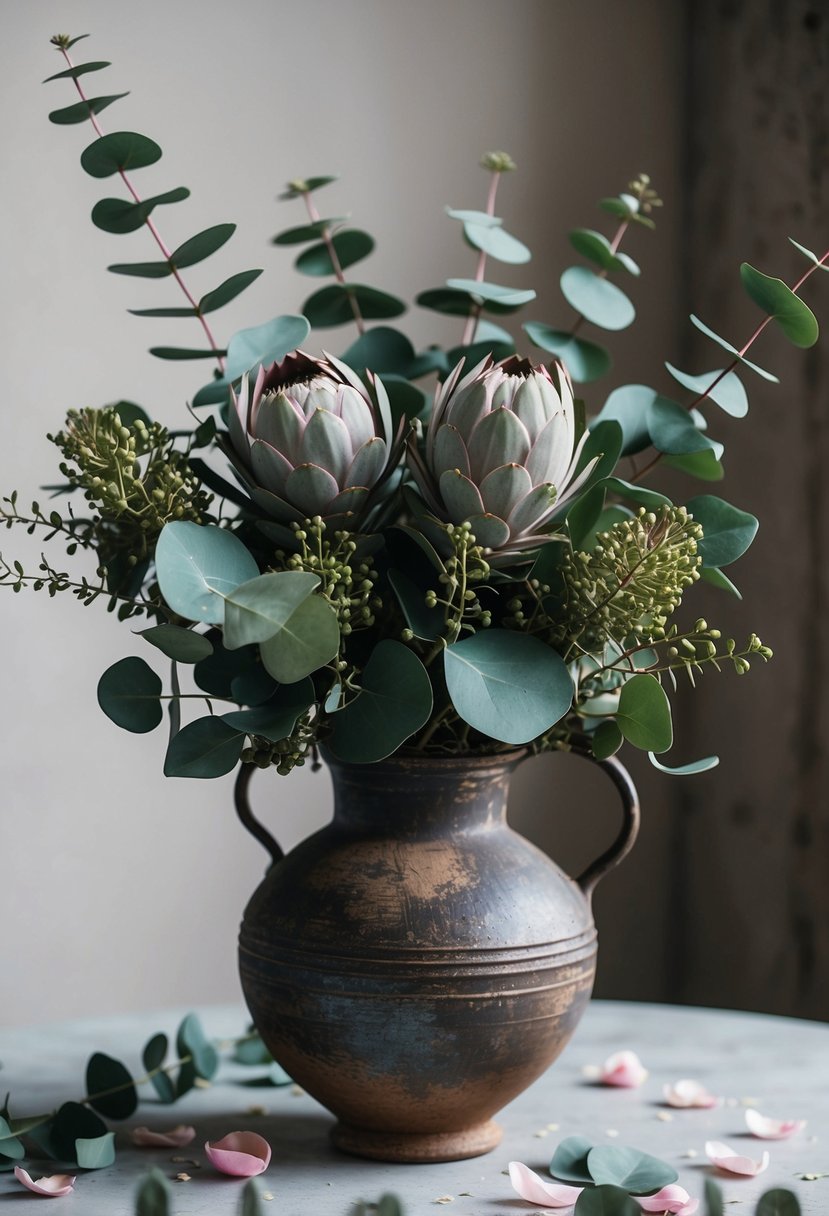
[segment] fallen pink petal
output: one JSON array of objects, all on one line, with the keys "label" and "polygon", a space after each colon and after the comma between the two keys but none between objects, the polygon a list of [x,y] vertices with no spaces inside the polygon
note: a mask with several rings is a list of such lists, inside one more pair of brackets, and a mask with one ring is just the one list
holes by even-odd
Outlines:
[{"label": "fallen pink petal", "polygon": [[765,1171],[768,1167],[770,1159],[768,1151],[764,1152],[759,1162],[751,1158],[738,1154],[722,1142],[708,1141],[705,1146],[705,1152],[711,1162],[721,1170],[743,1176],[755,1176]]},{"label": "fallen pink petal", "polygon": [[636,1200],[644,1212],[657,1213],[661,1216],[668,1214],[672,1216],[690,1216],[697,1211],[699,1204],[699,1199],[692,1199],[687,1191],[681,1186],[677,1184],[669,1184],[653,1195],[645,1196],[637,1196]]},{"label": "fallen pink petal", "polygon": [[663,1096],[666,1104],[675,1108],[690,1109],[694,1108],[709,1109],[719,1104],[720,1099],[714,1096],[698,1081],[686,1078],[677,1081],[672,1085],[666,1084],[663,1089]]},{"label": "fallen pink petal", "polygon": [[271,1147],[264,1138],[253,1132],[241,1131],[228,1134],[219,1141],[205,1143],[205,1152],[212,1165],[222,1173],[239,1177],[252,1177],[265,1171],[271,1159]]},{"label": "fallen pink petal", "polygon": [[600,1080],[603,1085],[630,1088],[635,1088],[640,1086],[648,1076],[648,1071],[644,1067],[635,1052],[628,1050],[623,1050],[608,1057],[601,1070]]},{"label": "fallen pink petal", "polygon": [[805,1120],[778,1120],[763,1116],[757,1109],[750,1108],[745,1111],[746,1124],[749,1130],[755,1137],[762,1139],[784,1139],[794,1135],[802,1130],[807,1125]]},{"label": "fallen pink petal", "polygon": [[525,1201],[544,1208],[561,1208],[572,1207],[579,1198],[583,1188],[548,1182],[522,1163],[514,1161],[509,1163],[509,1176],[515,1191]]},{"label": "fallen pink petal", "polygon": [[168,1147],[181,1148],[186,1146],[192,1142],[196,1135],[196,1131],[193,1127],[185,1125],[179,1125],[168,1131],[162,1131],[152,1130],[144,1126],[133,1128],[130,1134],[133,1144],[140,1147]]},{"label": "fallen pink petal", "polygon": [[35,1181],[23,1167],[16,1166],[14,1170],[15,1177],[25,1187],[35,1194],[45,1197],[61,1197],[70,1193],[74,1188],[75,1176],[60,1174],[41,1177]]}]

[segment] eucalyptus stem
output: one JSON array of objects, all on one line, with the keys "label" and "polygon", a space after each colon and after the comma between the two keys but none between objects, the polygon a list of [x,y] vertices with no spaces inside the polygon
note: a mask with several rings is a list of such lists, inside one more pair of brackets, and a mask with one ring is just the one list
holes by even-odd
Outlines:
[{"label": "eucalyptus stem", "polygon": [[[474,340],[483,308],[483,302],[473,306],[467,318],[462,338],[462,346],[470,345]],[[503,170],[494,170],[491,175],[486,206],[486,215],[495,216],[495,205],[498,187]],[[476,282],[483,282],[487,259],[487,253],[482,249],[479,253],[478,262],[474,278]]]},{"label": "eucalyptus stem", "polygon": [[[331,261],[335,276],[339,284],[345,288],[356,326],[361,335],[365,333],[365,323],[357,300],[347,283],[336,249],[329,226],[326,224],[321,228],[320,235],[326,246]],[[313,201],[310,191],[305,190],[301,192],[309,217],[314,224],[320,224],[321,217]]]},{"label": "eucalyptus stem", "polygon": [[[166,244],[150,216],[147,216],[143,222],[153,237],[163,257],[170,265],[172,274],[193,309],[214,354],[220,371],[223,375],[225,368],[225,361],[208,322],[200,310],[198,303],[187,287],[178,269],[172,261],[172,252]],[[140,204],[143,200],[127,174],[121,167],[117,169],[120,178],[136,204]],[[89,107],[89,119],[98,137],[102,139],[104,132],[95,114]],[[77,76],[73,80],[77,91],[82,101],[88,105],[89,101]],[[61,46],[60,50],[70,70],[75,66],[67,49]]]}]

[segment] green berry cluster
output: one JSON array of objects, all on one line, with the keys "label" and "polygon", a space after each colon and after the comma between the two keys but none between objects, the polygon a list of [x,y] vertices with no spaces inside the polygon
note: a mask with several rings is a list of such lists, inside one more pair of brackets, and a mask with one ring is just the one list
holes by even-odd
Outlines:
[{"label": "green berry cluster", "polygon": [[[488,628],[491,623],[491,612],[483,607],[472,584],[481,583],[489,577],[491,567],[485,559],[483,547],[478,545],[469,521],[456,525],[447,525],[445,531],[453,551],[443,564],[443,569],[437,578],[441,586],[441,591],[431,589],[426,593],[425,603],[428,608],[444,607],[446,627],[445,638],[450,645],[458,640],[462,632],[473,632],[478,628]],[[405,630],[403,640],[411,640],[411,630]]]},{"label": "green berry cluster", "polygon": [[299,547],[298,552],[287,555],[281,552],[277,555],[285,569],[312,572],[320,577],[323,595],[337,614],[341,635],[346,637],[356,630],[370,627],[375,624],[375,613],[383,606],[375,591],[377,573],[370,557],[358,557],[358,545],[347,531],[336,531],[331,541],[326,535],[326,526],[321,517],[315,516],[302,524],[291,524]]},{"label": "green berry cluster", "polygon": [[242,750],[241,759],[242,763],[252,763],[261,768],[274,766],[280,775],[288,775],[293,769],[304,765],[309,751],[315,743],[316,733],[311,723],[310,712],[301,716],[297,721],[291,734],[283,740],[273,741],[260,736],[251,736],[251,745]]},{"label": "green berry cluster", "polygon": [[664,638],[667,621],[680,604],[684,591],[700,578],[698,546],[704,532],[684,507],[662,505],[656,513],[640,508],[635,517],[615,523],[610,530],[600,533],[593,551],[567,551],[561,567],[564,590],[564,635],[583,650],[596,651],[608,641],[634,637],[656,641]]}]

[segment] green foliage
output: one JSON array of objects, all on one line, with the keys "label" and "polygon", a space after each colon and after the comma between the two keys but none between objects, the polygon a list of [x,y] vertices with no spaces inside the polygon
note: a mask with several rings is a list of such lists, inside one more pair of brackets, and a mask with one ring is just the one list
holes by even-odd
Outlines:
[{"label": "green foliage", "polygon": [[119,1120],[129,1118],[138,1106],[138,1097],[131,1074],[121,1062],[101,1052],[96,1052],[91,1056],[87,1066],[86,1077],[86,1085],[89,1096],[89,1104],[99,1113],[109,1118]]},{"label": "green foliage", "polygon": [[393,753],[428,721],[432,710],[433,698],[431,685],[426,669],[415,654],[397,641],[385,639],[377,645],[363,671],[358,695],[334,716],[332,732],[327,744],[335,756],[351,763],[374,763]]},{"label": "green foliage", "polygon": [[99,705],[106,715],[119,726],[134,733],[148,733],[161,723],[163,715],[160,699],[162,688],[161,680],[143,660],[137,657],[126,657],[109,667],[100,678],[97,691]]},{"label": "green foliage", "polygon": [[136,1193],[135,1216],[170,1216],[172,1189],[163,1173],[157,1167],[149,1170],[139,1184]]}]

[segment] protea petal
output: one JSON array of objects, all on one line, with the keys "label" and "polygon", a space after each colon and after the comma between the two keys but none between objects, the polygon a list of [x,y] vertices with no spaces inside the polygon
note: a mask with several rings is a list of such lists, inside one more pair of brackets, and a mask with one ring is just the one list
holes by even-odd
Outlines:
[{"label": "protea petal", "polygon": [[467,478],[470,473],[469,457],[466,446],[458,430],[454,425],[448,423],[440,428],[435,439],[434,452],[434,466],[440,470],[458,468]]},{"label": "protea petal", "polygon": [[513,463],[495,469],[485,477],[480,484],[480,492],[486,511],[499,517],[503,520],[508,520],[515,507],[529,494],[533,487],[529,474],[523,466]]},{"label": "protea petal", "polygon": [[365,399],[350,386],[346,386],[341,389],[338,402],[339,408],[338,412],[350,435],[354,452],[366,442],[377,434],[374,417]]},{"label": "protea petal", "polygon": [[283,392],[271,397],[264,398],[260,405],[257,420],[256,437],[265,442],[282,454],[292,466],[302,462],[301,444],[306,425],[305,416],[296,404]]},{"label": "protea petal", "polygon": [[556,413],[545,425],[540,432],[530,452],[526,464],[534,486],[547,482],[555,485],[558,491],[562,486],[572,457],[572,441],[569,437],[567,418],[563,413]]},{"label": "protea petal", "polygon": [[387,448],[385,443],[380,437],[373,437],[368,440],[357,452],[346,474],[344,481],[345,488],[356,487],[371,487],[379,478],[384,468],[387,456]]},{"label": "protea petal", "polygon": [[448,511],[450,520],[458,524],[463,522],[472,515],[485,514],[485,510],[481,496],[477,488],[470,479],[466,478],[458,469],[444,471],[440,478],[440,492]]},{"label": "protea petal", "polygon": [[525,426],[533,445],[549,420],[551,409],[560,409],[558,398],[554,396],[551,388],[540,378],[529,378],[522,381],[517,388],[512,405],[512,410]]},{"label": "protea petal", "polygon": [[342,485],[353,458],[353,450],[348,429],[342,420],[328,410],[317,409],[307,423],[302,439],[300,455],[303,463],[319,466],[333,477],[338,487]]},{"label": "protea petal", "polygon": [[268,444],[260,440],[255,440],[250,448],[250,462],[251,468],[258,484],[276,494],[283,496],[287,479],[293,470],[293,466],[283,455]]},{"label": "protea petal", "polygon": [[507,520],[513,537],[534,530],[544,518],[554,510],[557,504],[555,488],[548,483],[534,488],[516,505]]},{"label": "protea petal", "polygon": [[459,391],[452,401],[447,411],[446,421],[452,423],[464,435],[470,434],[477,423],[490,412],[490,393],[486,382],[479,381],[469,386],[465,391]]},{"label": "protea petal", "polygon": [[245,411],[244,422],[245,430],[250,434],[254,433],[262,396],[264,383],[266,379],[266,369],[261,364],[256,375],[253,388],[250,397],[250,405]]},{"label": "protea petal", "polygon": [[329,503],[339,494],[339,486],[330,473],[316,465],[302,464],[292,471],[286,481],[285,490],[285,497],[308,517],[325,515]]},{"label": "protea petal", "polygon": [[490,549],[498,549],[510,539],[510,529],[506,522],[495,515],[487,513],[483,514],[470,516],[468,520],[477,544]]},{"label": "protea petal", "polygon": [[487,415],[475,426],[468,443],[471,478],[479,484],[489,472],[507,463],[524,464],[530,452],[530,440],[526,429],[521,421],[508,409],[501,408]]}]

